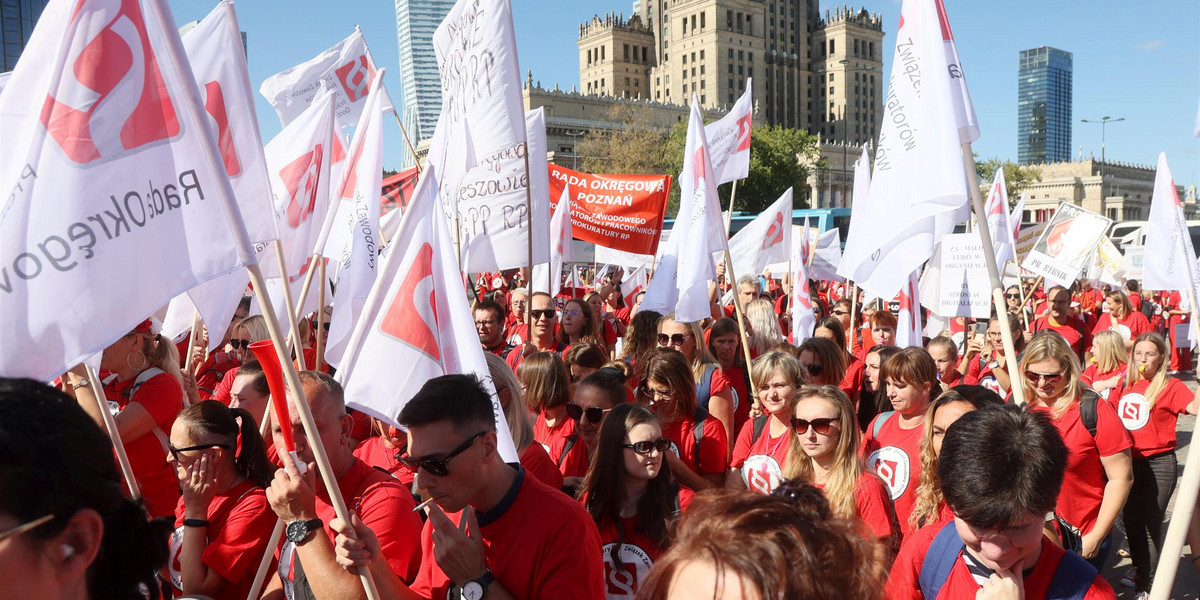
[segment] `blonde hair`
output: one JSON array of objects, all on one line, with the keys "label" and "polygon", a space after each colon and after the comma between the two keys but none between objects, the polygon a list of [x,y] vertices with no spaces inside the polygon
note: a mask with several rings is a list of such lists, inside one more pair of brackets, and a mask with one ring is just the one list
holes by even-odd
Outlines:
[{"label": "blonde hair", "polygon": [[[792,412],[800,402],[810,398],[821,398],[833,406],[837,412],[838,439],[833,451],[834,461],[824,492],[835,515],[844,519],[858,520],[855,499],[855,492],[859,478],[867,469],[857,452],[861,442],[855,410],[847,395],[837,387],[832,385],[804,386],[793,397]],[[802,478],[811,482],[814,475],[811,458],[806,455],[801,444],[792,439],[783,470],[784,479]]]},{"label": "blonde hair", "polygon": [[753,353],[758,354],[766,352],[771,348],[785,340],[772,303],[766,299],[758,298],[746,304],[746,317],[749,322],[753,335],[748,341]]},{"label": "blonde hair", "polygon": [[570,400],[569,378],[566,366],[556,352],[541,351],[524,358],[517,370],[517,377],[524,386],[526,395],[526,403],[531,413],[540,414],[549,409],[565,406]]},{"label": "blonde hair", "polygon": [[264,317],[261,314],[248,317],[240,322],[237,327],[245,328],[247,332],[251,342],[255,342],[270,339],[270,334]]},{"label": "blonde hair", "polygon": [[1105,373],[1129,364],[1129,356],[1124,345],[1124,340],[1119,332],[1111,330],[1105,330],[1096,334],[1093,339],[1092,353],[1098,373]]},{"label": "blonde hair", "polygon": [[498,394],[505,389],[509,390],[510,400],[503,410],[514,445],[518,453],[523,452],[534,439],[530,413],[526,407],[520,384],[516,376],[502,358],[490,352],[484,352],[485,357],[493,384]]},{"label": "blonde hair", "polygon": [[809,377],[803,366],[797,358],[788,352],[773,350],[757,358],[753,363],[751,371],[751,378],[757,390],[764,388],[771,377],[776,374],[782,374],[794,387],[799,388],[808,384]]},{"label": "blonde hair", "polygon": [[[1149,342],[1155,345],[1156,349],[1160,354],[1160,365],[1150,382],[1144,394],[1148,410],[1152,409],[1158,397],[1166,387],[1169,379],[1166,361],[1169,355],[1169,348],[1166,341],[1161,334],[1154,332],[1147,332],[1138,336],[1134,343],[1134,349],[1140,343]],[[1133,386],[1138,381],[1146,378],[1134,362],[1129,361],[1125,385],[1127,389]]]},{"label": "blonde hair", "polygon": [[1133,307],[1127,295],[1123,292],[1119,290],[1113,290],[1105,295],[1105,300],[1114,300],[1121,306],[1122,314],[1119,318],[1116,314],[1110,314],[1110,318],[1114,320],[1127,318],[1133,311]]},{"label": "blonde hair", "polygon": [[1020,380],[1026,399],[1036,398],[1033,386],[1023,374],[1030,364],[1046,360],[1054,360],[1062,371],[1065,382],[1062,395],[1056,400],[1051,408],[1051,415],[1055,420],[1065,414],[1072,404],[1077,403],[1081,393],[1080,366],[1076,355],[1062,335],[1050,330],[1043,330],[1034,336],[1021,355],[1019,368],[1021,372]]},{"label": "blonde hair", "polygon": [[665,322],[670,322],[682,325],[688,328],[694,342],[693,356],[690,362],[693,378],[697,381],[701,381],[706,369],[706,365],[720,365],[709,351],[704,341],[703,330],[698,322],[681,323],[675,320],[674,312],[661,317],[658,321],[656,329],[660,329]]}]

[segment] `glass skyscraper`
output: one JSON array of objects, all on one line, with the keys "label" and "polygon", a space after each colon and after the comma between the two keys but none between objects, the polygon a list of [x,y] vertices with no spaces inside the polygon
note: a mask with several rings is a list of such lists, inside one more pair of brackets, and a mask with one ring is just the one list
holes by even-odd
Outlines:
[{"label": "glass skyscraper", "polygon": [[[434,32],[454,5],[454,0],[395,0],[395,7],[398,39],[404,127],[415,147],[420,140],[432,137],[441,108],[441,83],[432,40]],[[404,167],[411,166],[415,159],[405,152]]]},{"label": "glass skyscraper", "polygon": [[1037,164],[1070,160],[1072,116],[1072,82],[1073,62],[1072,53],[1050,47],[1042,47],[1020,51],[1018,82],[1018,162],[1022,164]]},{"label": "glass skyscraper", "polygon": [[33,30],[37,20],[40,16],[48,0],[0,0],[0,47],[3,51],[0,57],[0,72],[7,72],[13,70]]}]

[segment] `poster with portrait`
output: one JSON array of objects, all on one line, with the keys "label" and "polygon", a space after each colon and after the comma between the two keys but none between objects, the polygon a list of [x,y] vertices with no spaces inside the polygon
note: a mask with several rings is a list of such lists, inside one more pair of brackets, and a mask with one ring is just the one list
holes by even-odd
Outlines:
[{"label": "poster with portrait", "polygon": [[1036,275],[1044,276],[1047,282],[1068,287],[1089,263],[1093,252],[1112,224],[1110,219],[1077,206],[1064,202],[1059,205],[1052,219],[1047,224],[1041,235],[1021,264],[1022,268]]}]

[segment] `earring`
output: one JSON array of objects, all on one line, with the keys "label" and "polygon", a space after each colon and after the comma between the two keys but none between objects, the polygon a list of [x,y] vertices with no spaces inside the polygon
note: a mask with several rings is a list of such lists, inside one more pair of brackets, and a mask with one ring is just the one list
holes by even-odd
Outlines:
[{"label": "earring", "polygon": [[144,353],[140,349],[135,353],[141,356],[141,366],[134,366],[130,360],[130,356],[134,353],[127,354],[126,359],[127,365],[132,369],[138,371],[145,369],[148,365],[148,360]]},{"label": "earring", "polygon": [[63,556],[63,560],[69,558],[74,555],[75,551],[74,547],[69,544],[65,543],[61,545],[61,549]]}]

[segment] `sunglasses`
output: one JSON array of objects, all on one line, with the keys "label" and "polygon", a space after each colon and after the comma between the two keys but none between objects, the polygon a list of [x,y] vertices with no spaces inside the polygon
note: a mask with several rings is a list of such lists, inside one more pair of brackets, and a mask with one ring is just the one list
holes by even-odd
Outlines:
[{"label": "sunglasses", "polygon": [[1051,385],[1055,385],[1063,379],[1064,375],[1063,373],[1039,373],[1027,370],[1023,374],[1029,382],[1033,384],[1038,384],[1045,383]]},{"label": "sunglasses", "polygon": [[413,471],[416,472],[422,469],[433,475],[443,477],[449,475],[447,464],[450,460],[462,453],[472,446],[474,442],[486,434],[486,431],[481,431],[467,439],[459,446],[444,457],[435,459],[415,459],[410,457],[398,458],[399,462]]},{"label": "sunglasses", "polygon": [[1020,299],[1021,295],[1017,293],[1005,293],[1005,297],[1009,299]]},{"label": "sunglasses", "polygon": [[17,526],[9,530],[0,533],[0,541],[23,534],[53,520],[56,516],[52,514],[48,514],[41,517]]},{"label": "sunglasses", "polygon": [[[326,333],[330,332],[331,322],[326,322],[322,323],[323,328]],[[315,320],[310,322],[312,328],[315,329],[319,326]]]},{"label": "sunglasses", "polygon": [[554,319],[556,315],[555,309],[542,309],[540,310],[531,310],[530,313],[532,319],[536,320],[542,318],[549,320]]},{"label": "sunglasses", "polygon": [[672,345],[679,346],[683,345],[690,335],[678,333],[670,335],[659,333],[657,336],[657,342],[659,346],[665,346]]},{"label": "sunglasses", "polygon": [[801,363],[806,369],[808,373],[812,376],[820,376],[823,371],[823,365],[819,364],[815,364]]},{"label": "sunglasses", "polygon": [[831,310],[832,314],[841,316],[848,315],[851,313],[848,311],[836,309],[835,310]]},{"label": "sunglasses", "polygon": [[613,409],[605,409],[598,407],[592,407],[584,409],[578,405],[568,403],[565,407],[567,415],[570,419],[579,422],[584,416],[589,423],[596,424],[601,422],[605,414]]},{"label": "sunglasses", "polygon": [[569,311],[565,311],[563,314],[564,317],[578,317],[582,315],[582,312],[575,310],[571,310]]},{"label": "sunglasses", "polygon": [[243,339],[231,338],[229,342],[233,349],[238,349],[239,347],[244,349],[248,349],[250,344],[253,343],[249,340]]},{"label": "sunglasses", "polygon": [[198,445],[182,448],[176,448],[168,443],[168,449],[171,454],[174,461],[179,463],[179,453],[196,450],[201,450],[213,448],[219,448],[228,450],[232,447],[227,444],[215,443],[217,444],[206,444]]},{"label": "sunglasses", "polygon": [[640,455],[646,456],[650,455],[653,450],[657,450],[660,454],[666,452],[671,446],[672,442],[664,437],[653,441],[641,441],[631,444],[623,444],[624,448],[632,449],[636,453]]},{"label": "sunglasses", "polygon": [[791,418],[791,426],[794,432],[799,435],[806,434],[810,427],[818,434],[823,435],[827,435],[832,428],[834,423],[840,419],[834,418],[818,418],[810,421],[798,418]]}]

